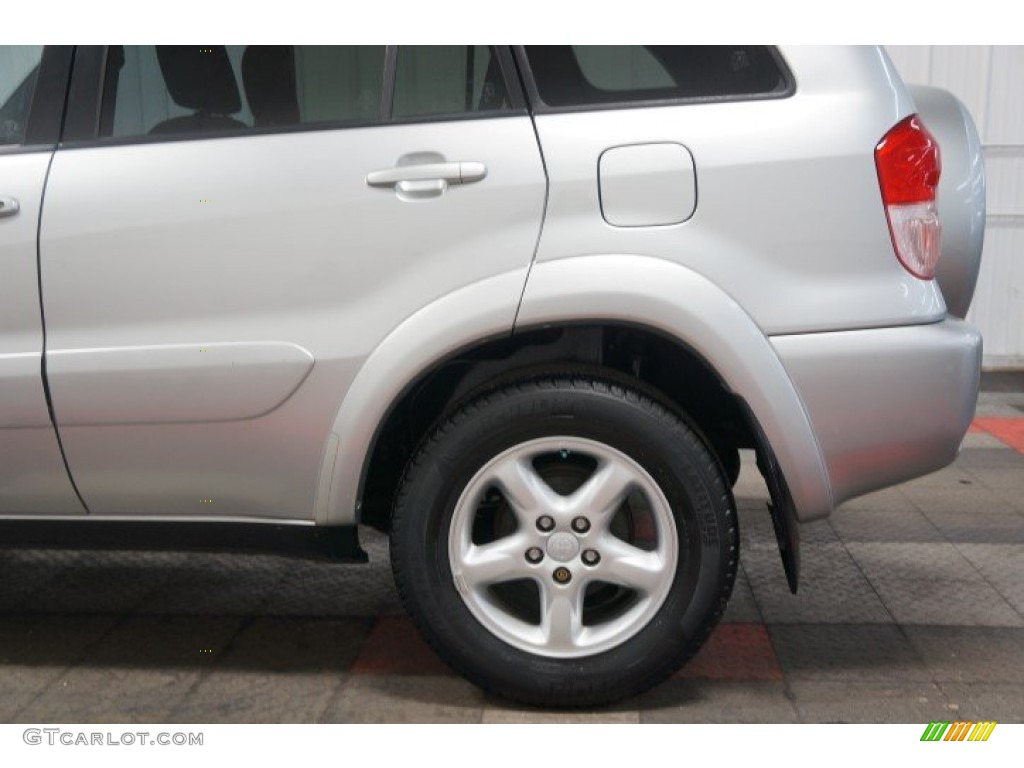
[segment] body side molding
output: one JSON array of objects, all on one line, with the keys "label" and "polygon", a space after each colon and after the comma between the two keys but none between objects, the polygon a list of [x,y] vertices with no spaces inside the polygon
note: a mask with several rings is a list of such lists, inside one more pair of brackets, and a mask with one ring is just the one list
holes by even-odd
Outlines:
[{"label": "body side molding", "polygon": [[283,342],[235,342],[62,350],[47,351],[47,371],[59,426],[234,421],[262,416],[280,406],[297,390],[314,366],[314,355],[296,344]]}]

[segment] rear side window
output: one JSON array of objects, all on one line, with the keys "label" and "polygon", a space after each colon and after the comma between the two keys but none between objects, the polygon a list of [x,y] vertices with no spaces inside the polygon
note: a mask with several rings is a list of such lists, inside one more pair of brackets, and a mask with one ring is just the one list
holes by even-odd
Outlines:
[{"label": "rear side window", "polygon": [[769,46],[527,46],[525,50],[540,98],[547,105],[553,107],[596,106],[632,102],[687,99],[718,99],[781,95],[788,92],[788,80]]},{"label": "rear side window", "polygon": [[25,130],[44,46],[0,46],[0,146],[21,144],[24,140]]},{"label": "rear side window", "polygon": [[117,137],[211,134],[257,128],[276,128],[324,123],[358,123],[379,120],[386,46],[252,46],[112,46],[108,52],[100,124],[100,136]]}]

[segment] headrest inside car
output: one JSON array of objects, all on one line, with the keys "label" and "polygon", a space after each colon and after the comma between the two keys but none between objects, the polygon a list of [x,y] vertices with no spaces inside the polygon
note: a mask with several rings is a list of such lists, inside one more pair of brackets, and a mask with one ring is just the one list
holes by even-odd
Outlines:
[{"label": "headrest inside car", "polygon": [[157,57],[167,89],[175,103],[182,107],[204,113],[224,115],[235,113],[241,109],[240,94],[225,46],[157,46]]},{"label": "headrest inside car", "polygon": [[293,46],[253,46],[247,48],[242,59],[242,78],[249,107],[254,117],[256,126],[265,127],[296,124],[300,122],[296,80],[295,55]]}]

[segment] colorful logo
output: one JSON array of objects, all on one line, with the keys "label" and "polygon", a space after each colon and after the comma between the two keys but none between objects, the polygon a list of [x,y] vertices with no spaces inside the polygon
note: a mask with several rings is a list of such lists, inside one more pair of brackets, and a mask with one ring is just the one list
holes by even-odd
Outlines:
[{"label": "colorful logo", "polygon": [[957,721],[955,722],[930,722],[921,737],[920,741],[987,741],[998,722],[992,721],[973,722],[965,721]]}]

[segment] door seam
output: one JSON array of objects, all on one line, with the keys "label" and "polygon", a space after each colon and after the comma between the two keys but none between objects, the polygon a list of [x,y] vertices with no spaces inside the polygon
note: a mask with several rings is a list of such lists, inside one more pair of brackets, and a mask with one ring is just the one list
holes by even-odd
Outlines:
[{"label": "door seam", "polygon": [[91,513],[79,489],[71,471],[56,418],[48,379],[47,364],[47,331],[43,295],[41,252],[41,226],[46,194],[53,161],[58,150],[54,149],[50,156],[44,178],[37,222],[36,242],[37,280],[42,338],[41,363],[40,373],[44,396],[51,423],[68,480],[86,515]]}]

